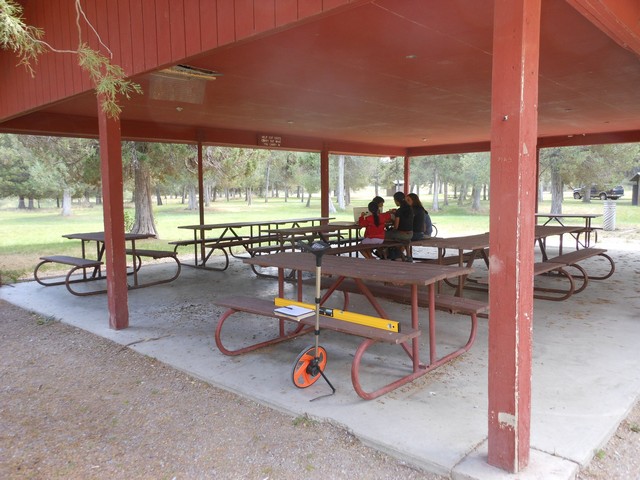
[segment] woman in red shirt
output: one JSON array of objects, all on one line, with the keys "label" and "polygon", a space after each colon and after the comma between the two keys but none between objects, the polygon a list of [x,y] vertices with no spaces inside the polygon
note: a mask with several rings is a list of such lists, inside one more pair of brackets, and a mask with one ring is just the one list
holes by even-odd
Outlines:
[{"label": "woman in red shirt", "polygon": [[[379,207],[377,202],[370,202],[368,205],[369,214],[363,212],[359,218],[358,223],[360,227],[365,227],[364,239],[360,243],[365,245],[370,244],[379,244],[383,243],[385,236],[385,224],[392,220],[391,213],[388,212],[384,213],[379,212]],[[371,250],[365,249],[361,251],[361,252],[364,257],[369,259],[373,258]]]}]

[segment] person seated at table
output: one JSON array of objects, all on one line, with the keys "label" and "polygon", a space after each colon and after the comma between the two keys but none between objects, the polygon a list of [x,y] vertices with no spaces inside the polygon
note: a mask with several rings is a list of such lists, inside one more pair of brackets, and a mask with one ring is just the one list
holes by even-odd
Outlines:
[{"label": "person seated at table", "polygon": [[422,204],[417,194],[411,193],[406,196],[406,201],[412,208],[414,212],[413,231],[412,241],[416,240],[420,240],[431,236],[433,229],[432,223],[428,213]]},{"label": "person seated at table", "polygon": [[[409,242],[413,235],[413,228],[414,212],[407,202],[403,192],[396,192],[393,197],[395,203],[398,208],[391,211],[394,215],[393,226],[391,230],[386,231],[385,240],[394,241]],[[394,260],[404,257],[404,247],[398,248],[390,248],[387,258]]]},{"label": "person seated at table", "polygon": [[[368,204],[368,212],[363,212],[359,218],[358,223],[360,227],[365,227],[364,237],[360,244],[366,245],[379,244],[383,242],[385,237],[385,224],[391,220],[391,213],[383,213],[379,212],[379,204],[373,201]],[[364,249],[361,252],[364,257],[368,259],[373,258],[371,251],[372,250]]]},{"label": "person seated at table", "polygon": [[379,213],[382,213],[383,211],[385,201],[383,197],[379,196],[375,196],[372,200],[372,202],[374,202],[378,205],[378,209]]}]

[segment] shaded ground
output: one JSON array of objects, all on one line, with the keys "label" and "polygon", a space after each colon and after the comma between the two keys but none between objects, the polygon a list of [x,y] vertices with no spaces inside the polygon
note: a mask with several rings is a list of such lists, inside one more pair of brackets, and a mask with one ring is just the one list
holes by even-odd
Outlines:
[{"label": "shaded ground", "polygon": [[[34,315],[5,302],[0,302],[1,344],[0,354],[2,386],[0,403],[0,478],[62,478],[237,478],[276,479],[311,478],[422,479],[435,480],[443,478],[418,471],[365,446],[343,429],[302,417],[294,418],[204,383],[148,357],[84,331]],[[640,405],[636,406],[607,445],[597,453],[590,467],[578,475],[578,479],[640,479]]]},{"label": "shaded ground", "polygon": [[292,479],[297,478],[396,478],[436,480],[441,477],[420,472],[365,446],[343,429],[302,417],[294,418],[209,385],[131,350],[81,330],[34,315],[5,302],[0,302],[1,345],[0,354],[2,388],[0,401],[0,478],[66,479],[135,478],[171,479],[212,478]]}]

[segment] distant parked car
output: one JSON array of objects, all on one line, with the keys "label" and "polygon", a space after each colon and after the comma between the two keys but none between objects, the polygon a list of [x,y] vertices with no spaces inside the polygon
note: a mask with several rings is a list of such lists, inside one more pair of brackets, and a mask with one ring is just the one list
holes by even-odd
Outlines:
[{"label": "distant parked car", "polygon": [[[611,200],[616,200],[624,195],[624,188],[619,185],[612,188],[608,188],[596,185],[592,185],[590,191],[590,198],[598,198],[602,200],[613,199]],[[573,195],[574,199],[582,199],[585,194],[586,187],[581,187],[573,190]]]}]

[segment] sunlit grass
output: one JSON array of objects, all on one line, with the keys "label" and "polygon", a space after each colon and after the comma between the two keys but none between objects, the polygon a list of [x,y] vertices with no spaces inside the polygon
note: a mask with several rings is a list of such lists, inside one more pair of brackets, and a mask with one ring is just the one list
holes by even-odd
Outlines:
[{"label": "sunlit grass", "polygon": [[[40,256],[56,254],[79,255],[79,242],[63,239],[62,234],[103,230],[102,208],[95,205],[89,208],[74,205],[72,216],[63,217],[53,201],[43,201],[39,210],[18,210],[16,199],[0,200],[0,270],[4,278],[29,278]],[[317,195],[312,198],[310,207],[306,206],[306,199],[291,197],[285,202],[284,197],[271,198],[265,203],[264,198],[254,197],[250,207],[241,197],[228,201],[224,198],[219,198],[205,209],[205,223],[221,223],[273,219],[282,219],[320,216],[320,201]],[[436,212],[430,209],[432,197],[421,191],[421,197],[439,231],[439,236],[467,235],[489,231],[489,201],[481,202],[481,212],[471,212],[468,201],[462,206],[457,206],[457,199],[451,198],[445,207],[442,195],[439,200],[441,209]],[[147,248],[170,249],[169,241],[193,238],[192,230],[177,228],[181,226],[200,223],[198,210],[190,210],[177,199],[166,198],[164,205],[153,208],[160,239],[141,242]],[[640,228],[640,207],[631,206],[631,199],[626,197],[616,202],[616,226],[618,231]],[[597,199],[587,203],[572,198],[568,191],[563,202],[563,213],[604,213],[604,203]],[[344,210],[330,215],[337,220],[344,221],[353,220],[352,207],[366,205],[374,195],[373,189],[367,189],[351,195],[351,204]],[[550,211],[550,196],[547,192],[539,206],[539,212],[546,213]],[[386,209],[394,207],[392,199],[383,193]],[[602,218],[594,220],[594,226],[601,225]],[[125,208],[130,209],[132,205],[127,204]]]}]

